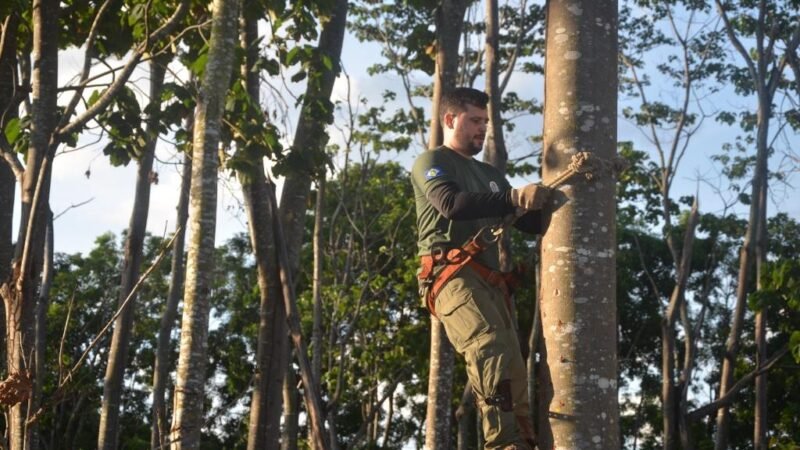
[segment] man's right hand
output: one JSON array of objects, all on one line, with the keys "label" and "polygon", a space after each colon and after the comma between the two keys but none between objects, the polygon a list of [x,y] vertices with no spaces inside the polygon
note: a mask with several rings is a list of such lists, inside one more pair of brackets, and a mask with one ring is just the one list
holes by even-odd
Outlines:
[{"label": "man's right hand", "polygon": [[514,207],[521,208],[528,210],[534,210],[541,209],[542,207],[549,198],[552,190],[540,184],[531,183],[521,188],[515,188],[511,190],[511,201]]}]

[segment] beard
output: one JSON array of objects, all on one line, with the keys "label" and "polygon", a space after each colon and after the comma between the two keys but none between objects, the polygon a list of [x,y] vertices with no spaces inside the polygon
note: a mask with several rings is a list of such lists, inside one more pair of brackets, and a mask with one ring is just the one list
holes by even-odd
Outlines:
[{"label": "beard", "polygon": [[478,136],[471,140],[470,141],[467,147],[468,153],[469,151],[470,156],[474,156],[482,151],[485,140],[485,136]]}]

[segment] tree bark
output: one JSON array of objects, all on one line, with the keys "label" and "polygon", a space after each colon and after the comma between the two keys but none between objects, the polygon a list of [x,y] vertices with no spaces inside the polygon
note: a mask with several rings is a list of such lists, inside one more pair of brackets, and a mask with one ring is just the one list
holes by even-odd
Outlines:
[{"label": "tree bark", "polygon": [[[747,296],[752,290],[752,270],[759,270],[766,257],[766,230],[761,231],[762,217],[766,218],[766,201],[768,190],[769,127],[772,114],[772,103],[778,84],[787,63],[785,56],[776,55],[772,50],[777,38],[772,31],[768,32],[767,17],[767,2],[758,2],[758,16],[754,33],[756,47],[754,55],[744,47],[720,0],[715,0],[717,10],[723,21],[729,40],[744,61],[758,100],[756,119],[756,163],[753,174],[750,207],[747,228],[740,256],[736,303],[723,359],[718,398],[724,398],[733,385],[733,374],[739,350],[739,336],[742,330]],[[717,412],[715,442],[715,450],[724,450],[728,448],[730,415],[728,405],[723,405]],[[800,43],[800,30],[795,28],[786,44],[784,55],[794,54]],[[762,427],[765,418],[755,420],[757,427]],[[756,273],[756,286],[760,284],[760,274]],[[754,428],[754,435],[761,432]],[[757,244],[757,240],[762,241],[763,245]],[[767,375],[761,375],[761,381]]]},{"label": "tree bark", "polygon": [[[543,362],[542,400],[539,418],[540,448],[620,448],[617,390],[615,252],[615,177],[608,173],[597,173],[592,182],[574,177],[556,190],[545,210],[549,220],[542,242],[542,292],[541,313],[546,356]],[[545,184],[564,171],[576,152],[589,151],[592,157],[612,162],[616,154],[617,36],[617,2],[613,0],[572,2],[550,1],[547,5],[544,134],[544,178]]]},{"label": "tree bark", "polygon": [[[691,259],[696,227],[699,220],[698,203],[696,198],[686,224],[683,246],[680,255],[680,260],[676,262],[677,275],[668,306],[661,323],[662,346],[662,418],[663,424],[662,445],[665,450],[677,449],[679,438],[679,425],[684,418],[680,406],[682,400],[680,384],[676,384],[675,354],[675,325],[680,311],[685,311],[685,294],[688,278],[691,271]],[[691,344],[691,329],[687,329],[686,344]],[[683,383],[688,383],[689,379],[684,379]],[[684,429],[685,435],[689,431]]]},{"label": "tree bark", "polygon": [[[47,330],[47,314],[50,298],[50,291],[54,276],[54,241],[53,218],[52,212],[48,208],[47,215],[47,227],[46,232],[41,286],[37,298],[35,317],[35,328],[36,332],[35,343],[36,350],[34,355],[35,373],[41,374],[34,379],[33,388],[29,405],[29,411],[37,411],[41,405],[44,382],[46,346]],[[30,436],[29,449],[35,450],[40,447],[40,436],[38,430],[38,422],[26,425],[26,434]]]},{"label": "tree bark", "polygon": [[[448,340],[442,324],[436,317],[431,316],[430,364],[428,384],[425,439],[425,447],[432,450],[444,450],[450,448],[451,422],[451,406],[454,365],[454,351]],[[443,136],[439,113],[439,104],[443,93],[455,87],[458,69],[458,52],[464,17],[468,2],[461,0],[443,0],[436,11],[436,26],[437,48],[432,104],[431,123],[428,148],[433,149],[442,144]]]},{"label": "tree bark", "polygon": [[[279,280],[277,250],[273,231],[273,223],[278,217],[277,210],[273,209],[269,199],[271,188],[264,174],[262,161],[260,157],[254,164],[255,169],[250,173],[239,173],[247,216],[251,243],[255,257],[260,298],[259,309],[259,321],[257,341],[256,368],[250,411],[247,446],[249,450],[263,449],[279,450],[282,390],[285,368],[288,362],[287,350],[288,346],[286,320]],[[258,58],[258,40],[257,17],[243,17],[242,42],[245,47],[246,61],[242,69],[242,75],[245,80],[247,92],[253,102],[258,104],[260,96],[258,71],[253,70]]]},{"label": "tree bark", "polygon": [[[319,52],[330,59],[332,69],[321,69],[317,83],[308,83],[291,151],[310,154],[323,151],[328,141],[329,137],[324,128],[333,119],[333,110],[330,104],[327,109],[321,110],[319,104],[328,104],[335,80],[340,70],[340,59],[345,32],[348,2],[344,0],[337,0],[330,20],[323,26],[318,45]],[[315,172],[320,167],[309,167],[304,170],[294,171],[286,177],[280,200],[280,217],[282,229],[286,232],[286,241],[290,267],[294,278],[299,269],[301,248],[303,241],[304,221],[311,184]]]},{"label": "tree bark", "polygon": [[[312,447],[316,450],[328,450],[330,446],[328,435],[325,431],[319,387],[315,385],[311,371],[311,366],[307,356],[307,348],[302,336],[299,315],[288,258],[288,253],[280,221],[273,221],[275,239],[277,243],[280,277],[289,334],[294,345],[303,385],[303,394],[308,416]],[[273,208],[277,210],[277,201],[275,197],[274,190],[270,190],[269,197]]]},{"label": "tree bark", "polygon": [[284,379],[283,394],[284,409],[283,410],[283,418],[284,426],[281,435],[281,450],[297,450],[299,406],[299,396],[297,392],[295,372],[291,362],[288,360],[285,367],[286,375]]},{"label": "tree bark", "polygon": [[[188,218],[189,194],[192,169],[192,160],[187,148],[184,158],[180,195],[177,207],[175,237],[172,256],[169,291],[160,322],[154,366],[151,444],[152,449],[166,449],[168,437],[167,406],[165,399],[165,393],[169,377],[170,365],[170,337],[173,330],[184,285],[184,257],[186,226]],[[189,119],[187,129],[191,132],[193,127]]]},{"label": "tree bark", "polygon": [[[15,13],[6,20],[0,55],[0,130],[5,130],[8,123],[18,117],[18,106],[14,99],[17,79],[17,39],[16,30],[18,26],[18,17]],[[16,178],[10,164],[0,160],[0,284],[5,283],[11,274],[11,264],[14,252],[13,233],[13,216],[16,185]],[[5,340],[5,315],[0,313],[0,339]],[[5,354],[4,345],[0,342],[0,360],[4,360]],[[0,149],[0,153],[12,150],[4,145]],[[5,135],[1,133],[0,139],[5,144]],[[16,155],[8,155],[4,159],[12,156],[17,161]]]},{"label": "tree bark", "polygon": [[[325,55],[331,63],[331,69],[321,68],[316,83],[308,83],[291,150],[301,155],[299,159],[303,159],[302,153],[312,154],[322,152],[327,144],[329,137],[325,130],[326,125],[332,121],[333,109],[329,102],[335,80],[340,70],[340,61],[345,32],[348,4],[347,0],[336,0],[330,19],[323,25],[318,44],[318,49],[321,55]],[[286,177],[281,195],[279,217],[281,227],[285,234],[289,273],[294,280],[300,268],[300,253],[303,242],[305,226],[304,221],[311,184],[315,171],[322,169],[314,166],[290,172]],[[285,388],[293,389],[294,384],[289,384]]]},{"label": "tree bark", "polygon": [[[7,374],[18,373],[35,380],[37,375],[33,359],[35,355],[35,316],[38,282],[42,266],[49,207],[49,199],[52,163],[56,145],[52,138],[56,124],[58,63],[58,26],[59,2],[52,0],[34,0],[32,12],[33,34],[33,58],[30,144],[28,148],[26,165],[21,182],[21,211],[19,233],[15,247],[12,277],[2,280],[0,292],[5,304],[6,324]],[[25,426],[29,411],[29,402],[23,401],[10,408],[7,417],[7,432],[9,449],[20,450],[31,448],[31,429]]]},{"label": "tree bark", "polygon": [[[768,398],[767,385],[767,371],[756,376],[755,383],[754,439],[754,449],[759,450],[766,450],[768,445],[767,432],[768,428],[767,417],[767,402]],[[760,203],[758,223],[758,232],[755,246],[756,266],[756,290],[764,288],[762,274],[767,262],[767,185],[767,177],[765,176],[759,195],[758,202]],[[756,369],[760,369],[766,362],[768,358],[767,351],[767,311],[760,309],[755,313]]]},{"label": "tree bark", "polygon": [[221,118],[228,89],[238,34],[239,0],[215,0],[214,5],[209,53],[199,101],[195,112],[193,142],[193,158],[190,207],[191,239],[188,251],[184,305],[175,393],[175,406],[170,435],[172,450],[197,449],[200,445],[200,436],[203,423],[203,410],[209,312],[209,294],[214,257],[217,195],[218,146],[220,141]]},{"label": "tree bark", "polygon": [[[118,302],[118,308],[125,302],[139,277],[149,210],[152,171],[156,145],[159,133],[159,116],[154,113],[147,118],[146,127],[147,139],[138,162],[138,166],[133,208],[131,213],[125,247]],[[98,449],[111,450],[117,448],[119,429],[119,418],[125,371],[134,319],[134,311],[136,295],[123,308],[116,321],[109,350],[103,389],[98,436]],[[155,111],[154,106],[159,106],[166,68],[160,60],[152,60],[150,64],[150,108]]]}]

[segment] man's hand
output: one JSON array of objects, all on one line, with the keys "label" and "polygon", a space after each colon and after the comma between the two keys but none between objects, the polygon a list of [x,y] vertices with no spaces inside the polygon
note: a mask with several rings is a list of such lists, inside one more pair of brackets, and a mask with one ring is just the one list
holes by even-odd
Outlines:
[{"label": "man's hand", "polygon": [[511,189],[511,199],[513,206],[527,210],[534,210],[541,209],[542,207],[549,198],[552,190],[539,184],[532,183],[520,188]]}]

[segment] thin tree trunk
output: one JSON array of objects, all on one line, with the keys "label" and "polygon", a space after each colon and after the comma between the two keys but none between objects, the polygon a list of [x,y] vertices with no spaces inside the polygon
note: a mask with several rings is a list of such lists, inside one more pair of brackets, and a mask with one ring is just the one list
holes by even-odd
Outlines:
[{"label": "thin tree trunk", "polygon": [[[263,164],[260,157],[254,164],[255,169],[251,172],[238,174],[242,188],[251,241],[256,263],[260,298],[259,309],[259,323],[257,340],[256,369],[250,411],[247,445],[249,450],[279,450],[279,442],[282,399],[281,394],[286,366],[288,362],[288,344],[285,313],[283,305],[278,268],[277,250],[273,231],[273,222],[277,220],[278,214],[269,201],[271,187],[267,182],[263,169]],[[253,70],[258,59],[258,23],[256,17],[243,15],[242,42],[245,48],[246,62],[242,68],[242,75],[245,80],[248,94],[254,103],[258,103],[260,95],[258,70]]]},{"label": "thin tree trunk", "polygon": [[[326,124],[332,120],[333,108],[329,102],[335,80],[340,70],[340,61],[345,32],[348,7],[348,0],[336,0],[330,19],[322,28],[318,45],[319,52],[329,59],[331,69],[321,68],[316,83],[308,83],[292,147],[295,151],[313,154],[323,152],[329,137],[325,131]],[[282,229],[287,231],[285,236],[290,274],[294,280],[300,268],[300,253],[304,237],[304,222],[307,202],[314,173],[319,167],[309,167],[308,170],[299,170],[288,175],[283,186],[280,202],[280,215],[279,219]],[[287,389],[293,389],[290,384]]]},{"label": "thin tree trunk", "polygon": [[[138,166],[133,208],[130,217],[120,284],[118,307],[125,302],[139,277],[145,235],[148,218],[153,164],[158,136],[158,114],[154,113],[147,118],[146,132],[147,137]],[[111,450],[117,448],[119,429],[119,419],[125,371],[134,319],[135,295],[123,308],[115,323],[106,369],[101,407],[98,437],[98,449]],[[150,108],[160,104],[160,100],[166,68],[158,59],[150,61]]]},{"label": "thin tree trunk", "polygon": [[[29,405],[29,411],[37,411],[41,404],[44,380],[47,328],[46,322],[50,291],[54,275],[54,252],[53,248],[54,242],[53,217],[52,213],[48,208],[47,215],[47,224],[41,286],[37,297],[36,312],[36,340],[35,344],[36,350],[34,355],[35,373],[40,374],[33,381],[33,388]],[[26,434],[30,436],[29,449],[34,450],[39,448],[40,439],[37,422],[26,426]]]},{"label": "thin tree trunk", "polygon": [[[327,56],[331,62],[330,69],[321,69],[316,83],[308,83],[292,147],[294,151],[312,154],[323,152],[329,137],[325,130],[326,124],[333,120],[333,108],[329,102],[335,80],[340,70],[340,59],[345,32],[348,4],[347,0],[336,0],[330,20],[323,26],[318,45],[320,53]],[[293,172],[286,178],[280,200],[280,219],[282,228],[286,233],[286,241],[291,273],[294,279],[299,269],[301,248],[303,242],[305,226],[304,221],[311,184],[314,174],[321,167],[311,167]],[[328,106],[323,108],[320,104]]]},{"label": "thin tree trunk", "polygon": [[[425,438],[425,448],[432,450],[445,450],[451,447],[451,405],[454,367],[454,351],[448,340],[442,324],[436,317],[431,316],[430,364],[428,384]],[[464,17],[468,2],[461,0],[443,0],[436,10],[436,33],[438,46],[432,103],[431,124],[428,148],[433,149],[442,144],[443,136],[439,113],[439,104],[443,93],[455,87],[458,68],[458,51]]]},{"label": "thin tree trunk", "polygon": [[314,266],[313,271],[313,289],[312,293],[313,303],[312,365],[312,371],[315,382],[319,384],[321,379],[322,369],[322,361],[323,309],[321,289],[322,289],[322,267],[323,263],[322,240],[322,220],[325,190],[325,177],[323,174],[318,181],[315,210],[314,232],[313,237],[313,252],[314,256],[313,261]]},{"label": "thin tree trunk", "polygon": [[[756,51],[754,55],[741,42],[720,0],[714,1],[725,26],[725,30],[731,43],[745,62],[748,74],[756,92],[758,101],[756,117],[756,161],[752,181],[751,202],[746,233],[740,253],[740,259],[736,302],[730,330],[725,349],[720,380],[718,399],[723,399],[734,384],[733,374],[739,350],[739,336],[742,332],[747,296],[752,290],[752,270],[759,269],[766,256],[766,230],[761,231],[761,217],[766,217],[766,203],[768,184],[769,125],[772,112],[772,101],[787,60],[765,49],[764,42],[765,36],[768,41],[767,48],[772,49],[775,37],[771,32],[767,33],[766,17],[768,16],[766,0],[759,2],[755,33]],[[715,443],[715,450],[723,450],[728,449],[730,413],[726,403],[717,411]],[[800,43],[800,31],[795,30],[786,44],[784,55],[793,54]],[[756,420],[760,428],[764,420]],[[756,273],[757,286],[761,275]],[[756,241],[763,239],[763,245],[758,245]],[[755,429],[753,434],[760,434]]]},{"label": "thin tree trunk", "polygon": [[[767,385],[768,372],[764,372],[756,377],[755,382],[754,440],[754,449],[759,450],[766,450],[768,445],[767,432],[768,428],[767,417],[767,402],[768,398]],[[758,198],[760,204],[758,233],[755,248],[757,290],[761,290],[763,286],[763,271],[767,261],[767,200],[766,177]],[[760,369],[766,362],[768,358],[767,351],[767,312],[761,308],[755,314],[756,368]]]},{"label": "thin tree trunk", "polygon": [[[11,278],[2,280],[0,292],[5,304],[6,324],[7,374],[19,374],[24,378],[36,379],[37,375],[33,359],[35,355],[35,312],[37,300],[36,295],[43,257],[48,214],[52,161],[56,145],[52,139],[56,123],[56,111],[58,64],[58,24],[59,2],[52,0],[34,0],[32,12],[33,34],[33,58],[30,144],[28,148],[26,168],[21,179],[21,213],[19,231],[15,249],[14,274]],[[30,448],[31,442],[30,430],[25,427],[30,405],[24,400],[10,407],[8,414],[7,431],[9,449],[21,450]]]},{"label": "thin tree trunk", "polygon": [[[303,392],[306,408],[309,419],[310,433],[312,437],[311,443],[315,450],[328,450],[330,446],[328,435],[325,431],[319,387],[315,385],[311,372],[310,362],[308,361],[306,345],[302,338],[299,314],[294,293],[294,286],[290,269],[287,249],[280,221],[273,221],[275,239],[277,244],[281,283],[290,337],[293,342],[303,384]],[[269,193],[269,199],[272,203],[272,207],[277,209],[277,202],[273,188]]]},{"label": "thin tree trunk", "polygon": [[[675,355],[675,326],[679,312],[685,309],[684,298],[687,283],[691,268],[692,249],[695,235],[695,230],[699,220],[698,203],[696,197],[687,223],[683,245],[677,265],[677,275],[676,280],[667,310],[664,314],[661,325],[662,343],[662,414],[663,426],[662,445],[665,450],[672,450],[677,448],[679,440],[678,434],[680,421],[684,418],[680,407],[681,401],[681,384],[676,384]],[[688,345],[691,341],[689,329],[685,338]],[[688,383],[689,379],[682,382]]]},{"label": "thin tree trunk", "polygon": [[[17,14],[13,14],[6,20],[3,41],[3,46],[0,50],[0,130],[5,130],[8,123],[12,120],[18,118],[18,105],[14,100],[17,78],[17,37],[16,33],[19,19]],[[16,185],[16,178],[9,163],[0,160],[0,284],[6,282],[10,276],[14,247],[12,238],[13,234],[13,216]],[[5,358],[5,314],[0,314],[0,345],[0,362]],[[12,149],[0,147],[0,154]],[[4,134],[0,139],[5,142]]]},{"label": "thin tree trunk", "polygon": [[[615,257],[615,175],[608,173],[597,173],[591,184],[583,179],[574,178],[555,192],[545,209],[549,222],[542,240],[542,288],[541,316],[546,353],[543,369],[541,409],[538,416],[541,448],[577,448],[620,449],[617,387]],[[564,171],[577,151],[590,151],[592,158],[612,161],[616,156],[617,66],[617,2],[613,0],[572,2],[548,2],[546,46],[544,134],[544,182],[551,180]]]},{"label": "thin tree trunk", "polygon": [[179,358],[175,391],[175,404],[170,437],[172,450],[199,449],[201,429],[203,422],[203,410],[209,312],[209,293],[214,262],[217,192],[218,149],[222,114],[229,83],[238,34],[239,0],[215,0],[208,59],[199,102],[196,109],[194,123],[190,216],[191,230],[188,254]]},{"label": "thin tree trunk", "polygon": [[[154,366],[151,444],[152,449],[163,449],[168,447],[167,441],[168,437],[167,404],[165,400],[166,387],[169,379],[170,361],[170,337],[174,327],[180,301],[184,286],[184,256],[186,225],[188,218],[189,192],[191,183],[192,163],[191,156],[187,148],[184,158],[181,187],[177,208],[176,225],[171,266],[170,285],[166,303],[161,318],[158,335]],[[187,131],[192,132],[192,121],[188,118]]]},{"label": "thin tree trunk", "polygon": [[291,359],[287,363],[285,368],[286,374],[283,387],[283,396],[284,406],[283,417],[284,427],[282,431],[281,438],[282,443],[281,450],[298,450],[297,442],[298,436],[299,400],[296,385],[296,378]]},{"label": "thin tree trunk", "polygon": [[489,96],[488,111],[490,121],[486,136],[486,141],[484,147],[484,161],[505,173],[508,159],[508,154],[502,129],[502,119],[500,114],[501,92],[498,85],[499,72],[498,57],[499,24],[498,15],[498,0],[486,0],[486,42],[485,49],[486,71],[486,92]]}]

